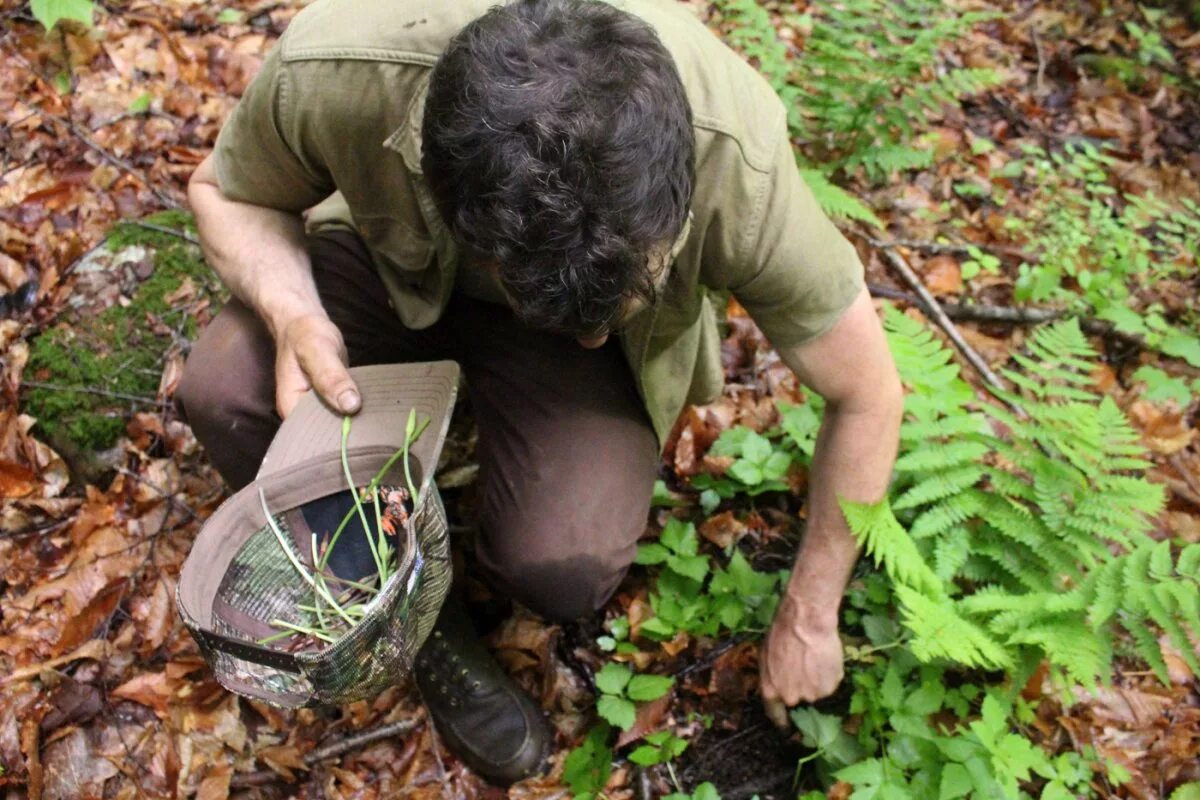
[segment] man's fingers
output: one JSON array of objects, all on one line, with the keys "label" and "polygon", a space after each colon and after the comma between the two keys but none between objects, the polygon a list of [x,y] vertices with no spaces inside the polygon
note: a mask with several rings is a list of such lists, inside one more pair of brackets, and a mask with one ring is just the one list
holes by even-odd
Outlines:
[{"label": "man's fingers", "polygon": [[764,709],[768,717],[777,727],[782,729],[790,727],[787,708],[783,702],[777,699],[771,700],[764,698]]},{"label": "man's fingers", "polygon": [[355,414],[361,408],[361,397],[340,353],[338,345],[328,340],[311,336],[298,350],[297,354],[300,365],[315,390],[330,407],[344,414]]}]

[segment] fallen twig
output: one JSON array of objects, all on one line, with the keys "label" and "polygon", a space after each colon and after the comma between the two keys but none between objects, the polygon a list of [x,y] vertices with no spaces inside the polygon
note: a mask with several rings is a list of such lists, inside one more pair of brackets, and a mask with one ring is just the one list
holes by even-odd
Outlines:
[{"label": "fallen twig", "polygon": [[70,120],[39,108],[40,115],[45,119],[53,121],[65,127],[78,139],[112,165],[132,176],[144,185],[166,208],[175,209],[182,207],[180,202],[159,188],[140,170],[128,162],[114,155],[93,139],[81,128]]},{"label": "fallen twig", "polygon": [[164,404],[164,401],[160,401],[156,398],[147,396],[137,395],[89,387],[76,387],[36,381],[23,380],[22,387],[42,389],[46,390],[90,394],[134,402],[156,407]]},{"label": "fallen twig", "polygon": [[904,258],[893,249],[881,249],[884,258],[918,296],[921,306],[934,322],[939,325],[967,360],[980,374],[991,387],[999,391],[1006,391],[1006,386],[987,364],[980,354],[969,345],[937,301],[925,287]]},{"label": "fallen twig", "polygon": [[[963,321],[1021,325],[1036,325],[1076,316],[1068,310],[1037,307],[1017,307],[938,302],[947,317],[955,321]],[[1142,348],[1146,346],[1143,338],[1116,330],[1112,323],[1088,317],[1077,317],[1081,328],[1086,334],[1106,337],[1133,347]],[[904,301],[919,306],[922,301],[916,295],[886,286],[875,284],[867,284],[872,296]]]},{"label": "fallen twig", "polygon": [[973,250],[1008,256],[1028,262],[1035,260],[1018,248],[994,244],[937,242],[928,240],[906,239],[878,239],[857,231],[849,231],[877,249],[885,249],[902,248],[934,254],[949,254],[965,256],[971,256]]},{"label": "fallen twig", "polygon": [[[388,738],[404,736],[416,729],[422,722],[421,717],[388,724],[339,740],[308,753],[303,759],[306,768],[310,768],[325,760],[339,757],[349,752]],[[280,780],[282,776],[278,773],[270,770],[262,770],[256,772],[234,776],[231,782],[231,788],[246,788],[265,785]]]},{"label": "fallen twig", "polygon": [[199,245],[200,243],[198,238],[185,230],[180,230],[140,220],[122,220],[120,224],[130,225],[152,231],[161,233],[179,238],[191,244]]}]

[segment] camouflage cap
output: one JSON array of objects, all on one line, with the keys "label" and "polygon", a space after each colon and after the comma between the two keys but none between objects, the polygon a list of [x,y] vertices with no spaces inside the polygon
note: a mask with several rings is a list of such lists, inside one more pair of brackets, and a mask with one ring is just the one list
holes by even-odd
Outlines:
[{"label": "camouflage cap", "polygon": [[[433,478],[455,401],[460,367],[452,361],[360,367],[350,370],[362,394],[362,409],[353,417],[347,449],[349,470],[356,488],[367,484],[403,443],[410,409],[429,425],[411,448],[409,460],[418,495],[411,523],[397,538],[398,569],[367,605],[362,621],[320,649],[294,652],[261,641],[280,630],[270,620],[296,618],[299,605],[312,597],[312,589],[301,579],[267,521],[259,490],[279,528],[290,540],[293,556],[311,570],[314,509],[352,502],[341,458],[342,419],[311,392],[303,398],[276,433],[255,481],[225,501],[202,527],[181,572],[176,601],[182,617],[221,684],[232,691],[283,707],[345,703],[368,697],[404,678],[435,621],[452,579],[445,512]],[[404,484],[403,464],[395,464],[383,481]],[[351,549],[366,538],[347,534],[338,541]]]}]

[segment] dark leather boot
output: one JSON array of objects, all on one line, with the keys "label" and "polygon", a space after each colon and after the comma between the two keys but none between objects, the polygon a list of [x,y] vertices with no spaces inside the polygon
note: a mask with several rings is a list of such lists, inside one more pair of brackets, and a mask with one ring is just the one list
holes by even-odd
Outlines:
[{"label": "dark leather boot", "polygon": [[553,733],[538,705],[508,677],[482,644],[461,603],[451,591],[443,607],[433,632],[415,660],[414,676],[437,731],[456,756],[481,777],[495,784],[506,785],[537,773],[544,764],[552,746]]}]

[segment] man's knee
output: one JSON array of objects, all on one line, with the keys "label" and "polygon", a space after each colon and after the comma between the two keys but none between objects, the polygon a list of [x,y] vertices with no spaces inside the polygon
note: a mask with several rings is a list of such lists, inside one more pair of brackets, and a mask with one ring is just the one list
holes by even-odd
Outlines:
[{"label": "man's knee", "polygon": [[188,422],[197,430],[220,429],[240,418],[269,412],[273,402],[273,344],[265,327],[252,311],[236,300],[231,300],[198,339],[184,366],[184,372],[176,391],[176,400]]},{"label": "man's knee", "polygon": [[593,538],[575,548],[565,547],[561,541],[556,542],[551,531],[545,536],[530,536],[529,529],[507,531],[493,528],[480,540],[477,552],[482,567],[499,589],[540,615],[555,621],[571,621],[594,613],[603,606],[616,589],[635,557],[637,532],[610,532],[596,530]]}]

